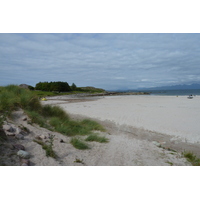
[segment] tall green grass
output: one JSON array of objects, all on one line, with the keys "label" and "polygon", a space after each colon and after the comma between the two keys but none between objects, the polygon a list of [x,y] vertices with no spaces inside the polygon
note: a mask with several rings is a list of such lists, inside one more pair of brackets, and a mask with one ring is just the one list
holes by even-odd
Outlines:
[{"label": "tall green grass", "polygon": [[[101,125],[96,122],[92,120],[86,119],[81,121],[77,121],[71,120],[67,113],[58,106],[52,106],[48,105],[42,106],[40,102],[39,97],[37,96],[31,91],[27,89],[21,88],[15,85],[10,85],[5,87],[0,88],[0,116],[8,116],[11,112],[20,108],[24,110],[31,119],[31,123],[36,123],[45,128],[59,132],[67,136],[71,136],[82,135],[82,136],[92,134],[92,130],[106,131]],[[74,140],[78,141],[74,139],[72,142],[72,144]]]},{"label": "tall green grass", "polygon": [[194,153],[190,152],[183,152],[184,157],[186,158],[188,162],[189,162],[194,166],[200,166],[200,158],[197,157]]},{"label": "tall green grass", "polygon": [[37,96],[27,89],[21,88],[15,85],[8,85],[8,86],[1,88],[0,95],[0,113],[9,113],[19,108],[31,110],[38,110],[42,107],[39,100]]},{"label": "tall green grass", "polygon": [[86,144],[88,143],[86,143],[80,139],[75,137],[71,139],[70,142],[75,148],[82,150],[89,149],[90,147]]}]

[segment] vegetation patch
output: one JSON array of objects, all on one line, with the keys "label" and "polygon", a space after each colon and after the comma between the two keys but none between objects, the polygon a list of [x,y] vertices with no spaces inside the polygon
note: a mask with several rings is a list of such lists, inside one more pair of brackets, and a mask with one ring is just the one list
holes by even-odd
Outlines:
[{"label": "vegetation patch", "polygon": [[49,143],[46,143],[40,140],[35,140],[37,139],[33,140],[33,141],[37,143],[42,146],[42,147],[46,152],[46,156],[49,157],[56,158],[58,157],[54,151],[53,150],[53,141],[55,136],[54,135],[50,135],[49,137],[49,141],[46,141]]},{"label": "vegetation patch", "polygon": [[83,150],[89,149],[89,148],[88,144],[81,140],[81,139],[75,137],[71,139],[70,142],[74,147],[78,149]]},{"label": "vegetation patch", "polygon": [[195,154],[194,156],[194,153],[190,152],[184,152],[183,154],[184,156],[187,160],[189,162],[194,166],[200,166],[200,158],[197,158]]},{"label": "vegetation patch", "polygon": [[[36,123],[42,127],[59,132],[67,136],[74,136],[79,135],[83,136],[92,134],[94,130],[105,131],[104,127],[92,120],[86,119],[81,121],[77,121],[71,120],[67,113],[58,106],[42,105],[40,102],[39,97],[33,91],[28,89],[22,88],[16,85],[8,85],[8,86],[0,88],[0,126],[2,126],[3,121],[6,117],[11,115],[12,111],[18,110],[19,108],[23,109],[30,118],[32,123]],[[72,138],[71,142],[76,148],[81,149],[87,149],[89,148],[86,143],[76,138]],[[50,151],[51,148],[47,146],[39,141],[45,150]],[[95,140],[101,142],[106,139],[95,137],[97,138],[92,140]],[[93,88],[86,88],[89,89],[95,89]]]},{"label": "vegetation patch", "polygon": [[109,140],[105,137],[99,136],[96,134],[92,134],[88,136],[85,140],[86,141],[94,141],[102,143],[107,143],[108,141]]}]

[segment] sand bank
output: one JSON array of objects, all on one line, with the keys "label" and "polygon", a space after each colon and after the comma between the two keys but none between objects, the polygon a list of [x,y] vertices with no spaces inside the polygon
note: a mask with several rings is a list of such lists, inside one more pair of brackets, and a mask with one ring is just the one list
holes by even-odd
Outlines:
[{"label": "sand bank", "polygon": [[185,96],[152,96],[148,95],[146,96],[143,95],[139,96],[119,96],[99,98],[94,101],[77,102],[71,103],[67,102],[66,97],[60,97],[58,102],[55,97],[54,101],[47,102],[52,104],[58,104],[68,112],[68,113],[81,115],[86,116],[97,119],[103,121],[108,120],[118,125],[126,125],[155,132],[166,134],[174,137],[174,140],[179,139],[186,142],[199,143],[200,141],[200,122],[200,97],[198,96],[194,97],[193,99],[189,99]]}]

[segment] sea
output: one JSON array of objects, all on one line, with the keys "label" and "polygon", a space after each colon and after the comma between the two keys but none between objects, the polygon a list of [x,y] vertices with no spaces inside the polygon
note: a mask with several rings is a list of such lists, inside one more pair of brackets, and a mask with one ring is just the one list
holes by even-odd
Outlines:
[{"label": "sea", "polygon": [[169,96],[187,96],[191,95],[196,96],[200,95],[200,89],[183,89],[179,90],[154,90],[150,91],[150,90],[144,92],[149,92],[151,96],[152,95],[156,95]]}]

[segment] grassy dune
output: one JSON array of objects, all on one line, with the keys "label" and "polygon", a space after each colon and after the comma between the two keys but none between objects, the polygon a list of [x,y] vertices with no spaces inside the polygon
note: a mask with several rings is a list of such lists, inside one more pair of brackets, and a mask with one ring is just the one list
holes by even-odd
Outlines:
[{"label": "grassy dune", "polygon": [[8,85],[10,86],[2,87],[0,89],[0,126],[1,126],[5,117],[9,117],[12,112],[19,109],[23,109],[30,118],[32,123],[36,123],[45,128],[55,131],[59,132],[67,136],[73,136],[80,135],[80,136],[93,134],[92,133],[93,130],[106,131],[101,125],[94,121],[86,119],[81,121],[77,121],[71,120],[67,113],[57,106],[52,106],[48,105],[42,106],[40,102],[39,98],[34,92],[27,89],[21,88],[15,85]]}]

